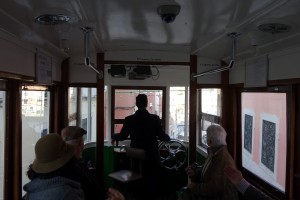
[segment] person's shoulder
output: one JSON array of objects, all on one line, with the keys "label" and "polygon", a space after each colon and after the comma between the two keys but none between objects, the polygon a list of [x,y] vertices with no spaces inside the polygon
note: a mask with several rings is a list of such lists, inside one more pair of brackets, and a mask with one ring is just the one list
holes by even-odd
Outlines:
[{"label": "person's shoulder", "polygon": [[149,113],[149,117],[150,116],[154,118],[158,118],[159,120],[159,116],[158,115]]},{"label": "person's shoulder", "polygon": [[129,120],[133,118],[134,118],[134,114],[128,116],[127,117],[126,115],[125,120]]}]

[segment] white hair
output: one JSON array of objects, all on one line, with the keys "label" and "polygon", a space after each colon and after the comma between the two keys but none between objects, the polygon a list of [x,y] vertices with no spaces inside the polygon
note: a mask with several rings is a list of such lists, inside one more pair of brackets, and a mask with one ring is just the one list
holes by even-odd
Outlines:
[{"label": "white hair", "polygon": [[225,130],[222,126],[218,125],[210,125],[207,129],[207,140],[210,140],[212,144],[211,145],[211,146],[226,145],[226,138],[227,134]]}]

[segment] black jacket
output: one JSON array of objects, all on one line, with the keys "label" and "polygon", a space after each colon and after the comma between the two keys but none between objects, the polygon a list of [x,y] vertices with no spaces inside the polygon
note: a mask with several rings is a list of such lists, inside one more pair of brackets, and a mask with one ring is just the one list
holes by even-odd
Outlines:
[{"label": "black jacket", "polygon": [[125,121],[122,129],[120,133],[113,136],[112,139],[119,141],[125,140],[130,134],[131,143],[131,147],[140,148],[145,150],[145,155],[146,161],[150,162],[159,161],[158,146],[158,139],[162,141],[166,141],[170,140],[169,136],[163,131],[159,117],[159,116],[150,113],[145,109],[139,109],[134,114],[129,116],[125,118]]}]

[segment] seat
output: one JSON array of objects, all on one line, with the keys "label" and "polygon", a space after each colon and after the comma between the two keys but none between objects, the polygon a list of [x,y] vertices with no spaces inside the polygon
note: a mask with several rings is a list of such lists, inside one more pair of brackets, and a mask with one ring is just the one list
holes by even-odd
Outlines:
[{"label": "seat", "polygon": [[84,148],[82,152],[82,159],[83,159],[85,164],[90,168],[95,168],[96,164],[96,142],[89,142],[84,145]]},{"label": "seat", "polygon": [[127,146],[125,146],[126,157],[129,159],[129,169],[122,169],[120,170],[109,174],[109,177],[122,183],[128,183],[142,178],[142,166],[143,162],[145,159],[145,154],[144,150]]}]

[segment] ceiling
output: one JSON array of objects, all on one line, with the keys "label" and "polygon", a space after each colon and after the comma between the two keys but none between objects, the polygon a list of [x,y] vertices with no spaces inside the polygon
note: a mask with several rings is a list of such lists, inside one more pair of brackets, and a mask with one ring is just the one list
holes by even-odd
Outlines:
[{"label": "ceiling", "polygon": [[[300,45],[300,0],[294,0],[176,0],[74,0],[10,0],[1,2],[0,9],[0,30],[27,41],[56,55],[60,54],[64,57],[84,55],[84,35],[80,27],[90,27],[94,30],[89,33],[91,51],[100,52],[129,51],[154,51],[175,52],[193,54],[203,57],[221,60],[229,59],[232,51],[231,40],[226,34],[233,32],[241,33],[236,42],[236,58],[240,59],[254,53],[265,53],[271,50],[286,48],[293,45]],[[41,25],[34,22],[34,18],[42,14],[65,14],[71,18],[67,23],[55,25]],[[164,23],[156,9],[161,5],[175,5],[180,5],[180,12],[173,23]],[[279,33],[268,33],[258,30],[257,25],[267,22],[285,24],[291,28],[289,32]]]}]

